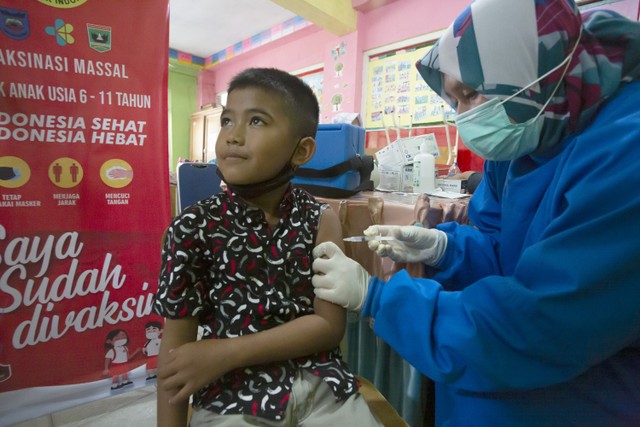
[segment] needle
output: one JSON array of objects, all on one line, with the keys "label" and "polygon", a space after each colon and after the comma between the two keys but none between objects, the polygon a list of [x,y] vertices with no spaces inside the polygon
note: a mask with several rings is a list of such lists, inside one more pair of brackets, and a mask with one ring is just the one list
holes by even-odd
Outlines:
[{"label": "needle", "polygon": [[384,241],[395,240],[395,238],[390,236],[353,236],[351,237],[347,237],[343,239],[344,241],[349,242],[360,242],[373,241],[377,240],[378,241]]}]

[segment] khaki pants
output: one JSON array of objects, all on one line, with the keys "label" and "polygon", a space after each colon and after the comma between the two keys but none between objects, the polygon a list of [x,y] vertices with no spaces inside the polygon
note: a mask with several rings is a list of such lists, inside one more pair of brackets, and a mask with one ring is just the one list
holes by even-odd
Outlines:
[{"label": "khaki pants", "polygon": [[299,371],[293,384],[291,397],[288,403],[284,419],[279,421],[246,415],[221,415],[206,410],[194,408],[190,426],[195,427],[211,426],[222,427],[253,426],[276,427],[316,427],[339,426],[360,427],[383,426],[371,412],[364,398],[358,393],[350,397],[347,401],[337,402],[330,388],[323,380],[312,374],[303,371]]}]

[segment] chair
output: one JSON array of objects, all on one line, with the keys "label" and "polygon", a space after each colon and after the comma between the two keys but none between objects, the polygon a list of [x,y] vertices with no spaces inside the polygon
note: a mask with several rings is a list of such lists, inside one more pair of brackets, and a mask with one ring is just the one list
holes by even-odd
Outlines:
[{"label": "chair", "polygon": [[217,167],[214,163],[188,162],[178,163],[176,174],[176,210],[178,214],[187,207],[199,201],[207,198],[221,191],[221,180],[216,173]]},{"label": "chair", "polygon": [[361,384],[360,393],[367,403],[371,411],[385,427],[409,427],[409,425],[399,414],[396,410],[370,381],[361,376],[355,375]]}]

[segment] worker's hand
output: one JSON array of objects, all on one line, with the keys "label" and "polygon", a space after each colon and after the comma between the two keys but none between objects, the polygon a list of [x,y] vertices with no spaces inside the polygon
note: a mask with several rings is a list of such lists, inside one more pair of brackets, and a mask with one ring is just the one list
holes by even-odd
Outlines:
[{"label": "worker's hand", "polygon": [[369,273],[359,264],[345,255],[337,245],[332,242],[324,242],[315,247],[313,251],[314,260],[312,266],[314,273],[312,280],[316,296],[341,306],[349,310],[360,311],[365,302],[370,279]]},{"label": "worker's hand", "polygon": [[447,244],[447,237],[445,233],[436,229],[430,229],[418,226],[396,226],[374,225],[369,227],[364,231],[364,235],[369,236],[390,236],[396,239],[383,241],[373,240],[368,242],[368,247],[382,257],[388,257],[397,262],[422,262],[432,266],[437,264],[444,254]]},{"label": "worker's hand", "polygon": [[231,370],[237,368],[233,362],[238,358],[233,355],[233,338],[229,339],[207,339],[187,343],[177,348],[170,350],[165,363],[160,366],[157,374],[159,383],[167,392],[172,390],[177,393],[172,397],[169,403],[178,403],[188,400],[190,396],[206,385],[215,381]]}]

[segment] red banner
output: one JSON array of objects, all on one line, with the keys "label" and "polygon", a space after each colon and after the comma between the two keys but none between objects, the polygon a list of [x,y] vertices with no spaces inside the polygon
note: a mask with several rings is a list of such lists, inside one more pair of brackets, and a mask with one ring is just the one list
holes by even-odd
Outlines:
[{"label": "red banner", "polygon": [[[161,334],[161,319],[152,312],[152,296],[157,284],[162,234],[170,219],[168,163],[167,87],[168,69],[168,0],[0,0],[0,425],[7,425],[68,404],[76,404],[73,390],[78,391],[80,400],[91,400],[152,382],[154,361]],[[33,392],[37,386],[39,394],[50,389],[60,396],[59,405],[44,406]],[[51,395],[40,400],[51,401]]]}]

